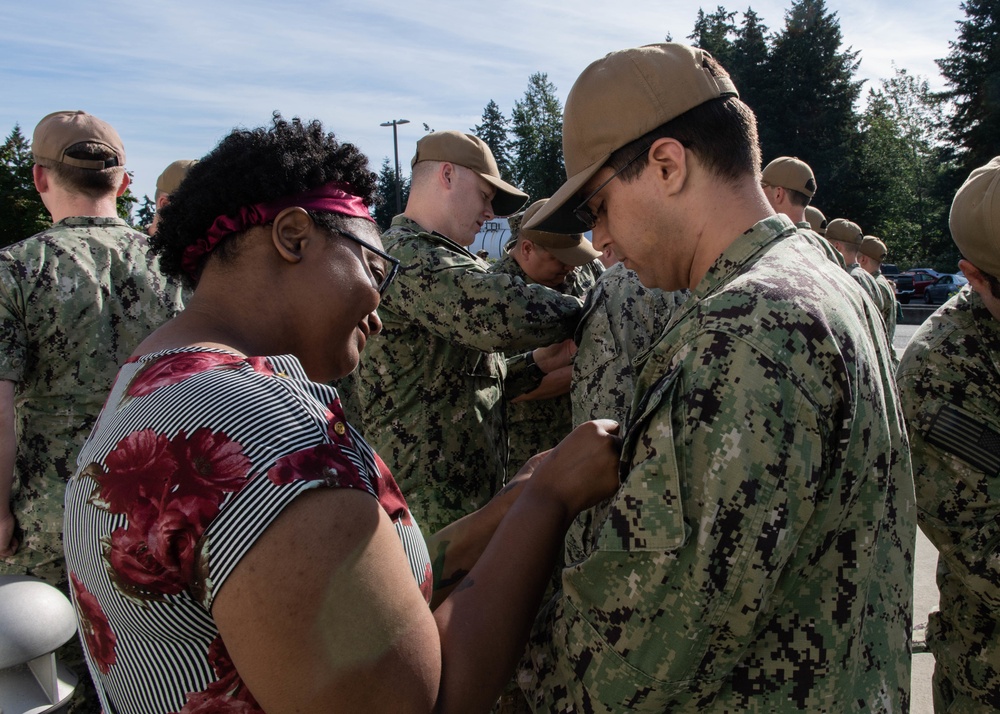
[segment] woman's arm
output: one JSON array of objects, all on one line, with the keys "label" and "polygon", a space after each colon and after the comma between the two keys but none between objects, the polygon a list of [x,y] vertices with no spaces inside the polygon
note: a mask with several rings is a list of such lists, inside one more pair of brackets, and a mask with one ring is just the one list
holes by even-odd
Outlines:
[{"label": "woman's arm", "polygon": [[486,712],[509,678],[522,649],[565,531],[574,514],[614,492],[617,485],[617,437],[608,431],[617,428],[607,421],[583,424],[541,461],[462,584],[432,614],[419,592],[394,527],[385,512],[369,494],[351,489],[319,490],[303,495],[288,507],[237,566],[215,599],[213,614],[233,662],[247,686],[267,712],[319,711],[338,712]]}]

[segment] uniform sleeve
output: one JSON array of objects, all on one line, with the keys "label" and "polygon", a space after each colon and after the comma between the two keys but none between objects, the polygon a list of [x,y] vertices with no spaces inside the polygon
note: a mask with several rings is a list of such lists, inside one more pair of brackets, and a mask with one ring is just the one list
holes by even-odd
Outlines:
[{"label": "uniform sleeve", "polygon": [[579,298],[562,294],[541,285],[528,285],[519,278],[504,274],[488,272],[474,259],[446,246],[422,238],[400,241],[392,253],[401,260],[403,267],[395,284],[385,297],[383,308],[419,325],[438,337],[478,351],[515,353],[555,343],[572,336],[582,303]]},{"label": "uniform sleeve", "polygon": [[[1000,426],[1000,415],[995,408],[987,409],[980,395],[995,389],[995,377],[972,367],[981,361],[945,353],[951,351],[974,355],[981,346],[973,341],[966,345],[932,342],[925,346],[922,360],[915,361],[910,351],[905,355],[897,379],[909,435],[920,527],[938,550],[949,576],[960,580],[966,592],[974,593],[991,612],[1000,608]],[[959,367],[963,362],[971,371]]]},{"label": "uniform sleeve", "polygon": [[28,337],[26,325],[26,308],[24,296],[20,285],[14,279],[12,274],[13,262],[9,255],[3,253],[0,257],[0,379],[8,380],[17,383],[22,381],[28,346]]},{"label": "uniform sleeve", "polygon": [[691,346],[695,355],[725,355],[724,359],[698,361],[695,370],[677,367],[649,391],[626,438],[622,460],[632,465],[598,532],[595,552],[587,559],[563,572],[564,591],[537,620],[530,647],[531,691],[538,711],[663,711],[688,707],[720,687],[760,628],[758,619],[815,509],[824,461],[824,438],[815,407],[786,375],[784,367],[739,339],[705,334]]}]

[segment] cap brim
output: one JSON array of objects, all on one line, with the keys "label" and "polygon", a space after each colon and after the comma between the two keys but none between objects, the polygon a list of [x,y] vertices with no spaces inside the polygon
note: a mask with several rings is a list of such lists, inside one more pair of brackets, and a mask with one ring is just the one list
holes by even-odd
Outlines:
[{"label": "cap brim", "polygon": [[481,177],[497,189],[491,205],[495,215],[499,217],[507,217],[519,211],[528,201],[528,195],[497,177],[480,173]]},{"label": "cap brim", "polygon": [[572,267],[579,267],[587,264],[598,258],[602,253],[596,250],[592,245],[590,241],[584,238],[579,245],[569,248],[544,248],[561,262]]},{"label": "cap brim", "polygon": [[556,192],[522,228],[565,234],[584,233],[592,228],[579,220],[574,214],[574,210],[577,206],[575,201],[584,185],[604,166],[611,154],[611,151],[567,180]]}]

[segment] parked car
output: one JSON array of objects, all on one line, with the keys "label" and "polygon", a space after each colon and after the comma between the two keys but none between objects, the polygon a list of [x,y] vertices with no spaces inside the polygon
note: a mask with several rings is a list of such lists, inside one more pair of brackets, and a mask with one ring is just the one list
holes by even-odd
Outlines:
[{"label": "parked car", "polygon": [[880,266],[880,272],[884,275],[891,280],[900,273],[900,271],[896,264],[882,263]]},{"label": "parked car", "polygon": [[924,290],[923,296],[925,304],[941,304],[945,302],[953,295],[969,282],[962,273],[941,275],[936,281]]},{"label": "parked car", "polygon": [[912,268],[893,277],[897,288],[897,298],[900,303],[907,304],[912,298],[921,298],[926,288],[937,280],[942,274],[932,269],[926,268]]}]

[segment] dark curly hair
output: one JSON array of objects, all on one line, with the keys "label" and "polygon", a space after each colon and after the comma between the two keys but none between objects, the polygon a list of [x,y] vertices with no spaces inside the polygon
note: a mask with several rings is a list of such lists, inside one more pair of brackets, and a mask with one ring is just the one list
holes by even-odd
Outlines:
[{"label": "dark curly hair", "polygon": [[[159,254],[161,268],[165,273],[182,278],[190,287],[197,281],[182,270],[181,259],[186,248],[203,237],[219,215],[236,215],[241,208],[304,192],[334,181],[347,183],[368,207],[375,201],[376,176],[368,168],[368,159],[353,144],[337,142],[333,133],[326,134],[318,119],[306,123],[297,118],[287,121],[276,111],[273,116],[273,126],[254,129],[235,129],[208,154],[192,166],[181,185],[170,197],[170,202],[163,208],[157,233],[149,239],[153,251]],[[227,261],[236,253],[241,234],[234,234],[225,238],[211,253]]]}]

